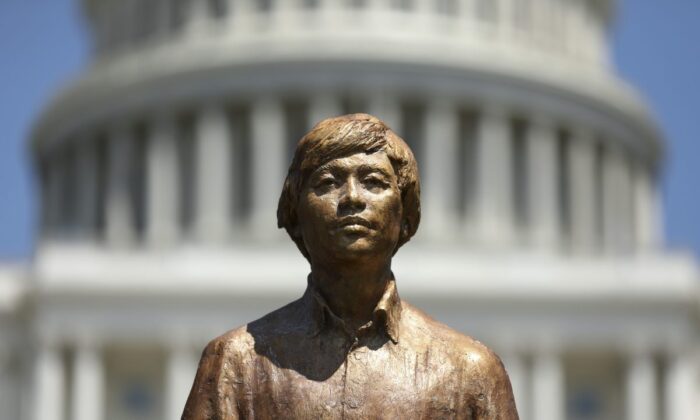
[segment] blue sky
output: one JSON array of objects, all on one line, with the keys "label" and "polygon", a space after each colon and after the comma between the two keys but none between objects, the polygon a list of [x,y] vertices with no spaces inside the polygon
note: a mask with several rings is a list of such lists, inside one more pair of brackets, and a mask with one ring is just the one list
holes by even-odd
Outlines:
[{"label": "blue sky", "polygon": [[[700,167],[700,42],[700,26],[696,23],[700,15],[700,0],[620,0],[617,21],[611,37],[614,48],[614,59],[619,73],[637,87],[647,99],[669,141],[669,147],[662,181],[665,207],[665,224],[668,245],[675,249],[689,250],[700,256]],[[29,257],[32,251],[37,201],[25,143],[33,120],[46,102],[63,82],[76,75],[88,60],[90,46],[77,8],[78,0],[0,0],[0,125],[4,135],[0,140],[0,258],[7,260]]]}]

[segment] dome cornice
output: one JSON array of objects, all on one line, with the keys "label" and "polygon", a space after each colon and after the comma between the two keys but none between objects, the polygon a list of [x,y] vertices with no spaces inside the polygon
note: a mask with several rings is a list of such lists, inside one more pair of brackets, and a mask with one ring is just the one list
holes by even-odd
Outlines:
[{"label": "dome cornice", "polygon": [[534,104],[564,120],[587,116],[591,127],[600,127],[624,141],[628,141],[656,161],[662,150],[660,136],[651,115],[633,89],[608,72],[578,66],[573,62],[517,48],[485,48],[476,43],[465,52],[463,43],[448,44],[439,39],[396,40],[379,43],[352,37],[339,36],[310,44],[307,39],[289,40],[279,47],[276,40],[198,42],[145,49],[97,62],[48,106],[36,125],[32,143],[39,149],[120,115],[134,115],[165,103],[188,104],[212,96],[239,97],[261,93],[300,94],[322,88],[348,91],[382,86],[419,95],[434,92],[482,101],[501,101],[517,108],[531,109]]}]

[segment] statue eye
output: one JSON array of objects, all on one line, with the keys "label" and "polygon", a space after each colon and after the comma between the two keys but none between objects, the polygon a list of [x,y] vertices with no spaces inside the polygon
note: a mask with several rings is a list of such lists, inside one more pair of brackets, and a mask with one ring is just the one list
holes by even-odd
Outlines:
[{"label": "statue eye", "polygon": [[372,189],[384,189],[389,186],[388,182],[380,176],[375,174],[376,175],[368,175],[363,179],[363,183],[368,187]]},{"label": "statue eye", "polygon": [[315,188],[320,189],[327,189],[336,186],[336,180],[334,177],[330,176],[324,176],[317,180],[315,184]]}]

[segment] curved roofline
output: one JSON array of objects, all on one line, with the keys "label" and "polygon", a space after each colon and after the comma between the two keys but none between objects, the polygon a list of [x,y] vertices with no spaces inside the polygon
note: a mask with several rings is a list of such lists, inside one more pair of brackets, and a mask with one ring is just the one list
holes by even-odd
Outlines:
[{"label": "curved roofline", "polygon": [[[429,79],[431,74],[449,76],[446,80],[463,85],[470,80],[486,80],[490,86],[503,85],[550,95],[562,101],[573,101],[586,109],[605,109],[617,116],[641,138],[653,155],[660,155],[662,151],[661,135],[649,111],[633,89],[608,72],[579,68],[575,64],[550,57],[545,61],[542,56],[499,51],[487,48],[464,52],[462,45],[449,46],[439,41],[439,48],[429,42],[387,44],[373,48],[353,39],[335,39],[309,46],[287,42],[283,48],[274,48],[274,39],[268,43],[231,44],[223,43],[199,44],[179,44],[156,49],[149,49],[96,63],[49,104],[36,124],[32,137],[32,147],[39,148],[52,137],[69,135],[70,129],[61,128],[75,123],[77,116],[98,115],[98,109],[111,106],[108,96],[118,94],[143,104],[147,95],[163,95],[168,84],[180,94],[180,100],[193,99],[202,94],[193,88],[183,94],[185,83],[193,83],[206,90],[206,81],[213,77],[225,89],[245,90],[245,86],[236,86],[235,78],[252,70],[257,77],[281,68],[298,69],[298,74],[274,75],[279,86],[285,85],[279,79],[286,79],[292,87],[308,68],[332,68],[335,73],[341,72],[344,79],[335,79],[339,87],[356,77],[344,70],[348,69],[365,75],[384,71],[407,74],[413,69]],[[421,80],[413,79],[416,88],[420,88]],[[269,81],[259,87],[272,86]],[[331,80],[326,75],[318,80]]]}]

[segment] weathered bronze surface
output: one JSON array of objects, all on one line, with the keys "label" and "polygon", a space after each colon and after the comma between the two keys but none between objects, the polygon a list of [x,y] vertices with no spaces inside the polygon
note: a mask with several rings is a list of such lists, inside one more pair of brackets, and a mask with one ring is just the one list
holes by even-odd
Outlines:
[{"label": "weathered bronze surface", "polygon": [[182,419],[332,419],[518,419],[509,379],[499,358],[482,344],[434,320],[399,298],[391,266],[392,255],[415,234],[420,217],[419,184],[416,162],[408,146],[379,120],[363,113],[324,120],[300,141],[286,179],[278,208],[278,225],[285,228],[312,267],[306,292],[301,298],[251,323],[212,340],[204,351]]}]

